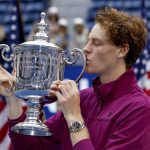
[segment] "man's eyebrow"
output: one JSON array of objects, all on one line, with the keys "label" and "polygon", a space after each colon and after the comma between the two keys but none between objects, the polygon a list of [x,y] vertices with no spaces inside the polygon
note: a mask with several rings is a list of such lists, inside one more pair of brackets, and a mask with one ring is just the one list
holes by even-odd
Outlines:
[{"label": "man's eyebrow", "polygon": [[104,42],[104,40],[94,37],[92,37],[90,38],[89,36],[88,40],[99,41],[100,42]]}]

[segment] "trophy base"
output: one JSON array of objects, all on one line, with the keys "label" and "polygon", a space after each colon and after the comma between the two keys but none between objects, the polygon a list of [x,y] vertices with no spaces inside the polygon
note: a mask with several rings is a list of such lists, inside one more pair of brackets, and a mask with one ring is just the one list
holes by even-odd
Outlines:
[{"label": "trophy base", "polygon": [[22,122],[20,123],[19,123],[12,127],[12,130],[17,133],[25,135],[38,136],[51,136],[52,134],[53,133],[49,132],[49,130],[47,126],[45,124],[38,122],[36,124],[34,123],[33,125],[33,122]]}]

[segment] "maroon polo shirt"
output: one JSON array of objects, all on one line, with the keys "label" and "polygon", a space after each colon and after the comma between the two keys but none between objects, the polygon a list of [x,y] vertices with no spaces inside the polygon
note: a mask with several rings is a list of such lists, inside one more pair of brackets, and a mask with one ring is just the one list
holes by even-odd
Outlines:
[{"label": "maroon polo shirt", "polygon": [[[50,137],[37,137],[21,135],[15,133],[11,131],[9,134],[12,141],[12,144],[15,150],[79,150],[150,150],[150,100],[138,86],[133,69],[130,69],[126,72],[116,80],[105,84],[103,84],[99,81],[99,77],[93,80],[93,86],[87,89],[81,91],[81,105],[82,115],[90,135],[90,139],[85,139],[78,142],[73,148],[72,146],[68,129],[66,122],[62,113],[60,111],[55,115],[47,120],[46,123],[49,128],[54,135]],[[9,120],[10,127],[18,122],[25,120],[25,116],[23,113],[21,117],[15,120]]]}]

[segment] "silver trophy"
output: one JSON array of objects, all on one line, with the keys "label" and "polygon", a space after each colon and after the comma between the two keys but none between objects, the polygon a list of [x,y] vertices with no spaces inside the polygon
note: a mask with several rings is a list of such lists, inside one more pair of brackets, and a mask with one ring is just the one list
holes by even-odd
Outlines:
[{"label": "silver trophy", "polygon": [[42,107],[43,103],[41,97],[48,95],[50,87],[53,81],[58,80],[63,80],[64,70],[65,64],[71,65],[76,63],[79,55],[83,56],[83,68],[79,76],[76,80],[78,82],[82,76],[85,69],[86,60],[85,56],[81,50],[76,48],[72,50],[70,54],[73,58],[73,61],[69,61],[67,57],[64,50],[51,43],[47,42],[48,37],[45,32],[47,25],[45,22],[45,13],[41,13],[41,20],[38,24],[38,32],[34,36],[32,41],[25,42],[12,47],[13,52],[9,58],[5,57],[5,52],[9,52],[10,50],[9,46],[1,43],[0,47],[2,50],[2,54],[1,52],[2,58],[6,61],[13,61],[13,65],[16,72],[15,74],[16,78],[16,84],[13,90],[16,97],[20,98],[27,102],[26,120],[13,126],[12,130],[17,133],[26,135],[41,136],[51,136],[52,134],[46,125],[42,123],[41,119]]}]

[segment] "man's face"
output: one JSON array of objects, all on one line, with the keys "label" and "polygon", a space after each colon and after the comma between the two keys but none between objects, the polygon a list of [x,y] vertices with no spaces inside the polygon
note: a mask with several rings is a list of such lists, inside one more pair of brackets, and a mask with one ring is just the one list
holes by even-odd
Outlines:
[{"label": "man's face", "polygon": [[120,50],[120,48],[112,44],[106,34],[106,30],[99,24],[95,24],[90,33],[88,38],[88,42],[86,46],[85,46],[83,50],[86,56],[87,60],[86,67],[86,71],[89,73],[97,73],[99,74],[108,73],[111,71],[109,70],[115,69],[119,60],[120,59],[124,59],[118,57],[118,54]]}]

